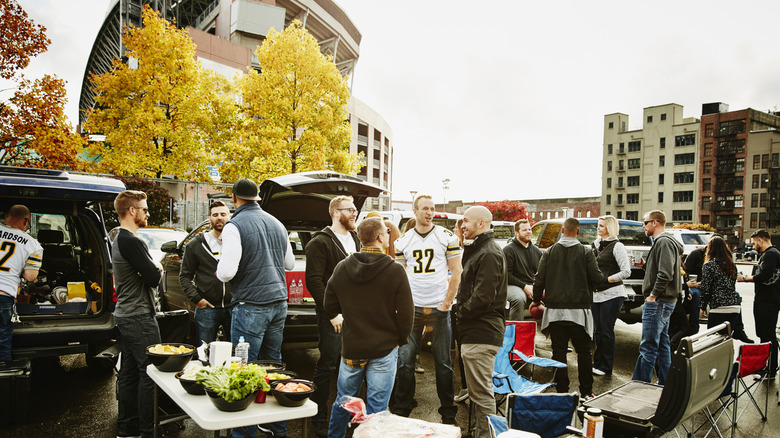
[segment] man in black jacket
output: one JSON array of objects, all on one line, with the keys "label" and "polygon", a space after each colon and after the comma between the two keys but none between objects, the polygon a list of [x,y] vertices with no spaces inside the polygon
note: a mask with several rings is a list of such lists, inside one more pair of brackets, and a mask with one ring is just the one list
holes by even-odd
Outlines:
[{"label": "man in black jacket", "polygon": [[197,329],[198,341],[209,343],[216,340],[218,330],[221,324],[226,340],[230,342],[232,290],[230,284],[220,281],[215,274],[222,251],[222,241],[221,236],[223,228],[230,218],[230,210],[223,201],[215,201],[209,205],[209,220],[212,230],[207,230],[195,236],[185,247],[179,279],[183,290],[191,301],[196,304],[195,319]]},{"label": "man in black jacket", "polygon": [[504,255],[494,238],[493,231],[489,229],[493,217],[488,209],[482,206],[476,206],[468,208],[464,215],[462,228],[465,239],[474,240],[471,244],[464,247],[462,278],[457,296],[458,307],[457,314],[457,329],[470,399],[476,408],[476,426],[474,438],[490,437],[490,433],[487,424],[487,415],[495,414],[495,401],[493,397],[492,374],[495,356],[502,344],[505,327],[504,313],[507,289],[507,270]]},{"label": "man in black jacket", "polygon": [[315,434],[319,437],[327,436],[328,428],[328,404],[331,376],[338,366],[341,350],[341,333],[335,330],[323,308],[326,286],[337,264],[351,254],[360,250],[361,246],[357,236],[355,222],[358,212],[351,196],[339,196],[332,199],[329,205],[329,212],[333,223],[316,233],[306,246],[306,285],[316,304],[315,308],[318,326],[320,358],[315,366],[313,378],[316,389],[311,398],[318,406],[318,411],[313,420]]},{"label": "man in black jacket", "polygon": [[[552,346],[552,359],[567,364],[567,350],[570,339],[577,355],[579,390],[582,397],[591,397],[593,393],[592,359],[590,347],[593,336],[593,319],[591,311],[592,293],[596,285],[602,283],[604,279],[592,251],[578,241],[579,221],[573,217],[563,221],[562,238],[542,255],[534,284],[533,295],[533,303],[540,303],[543,293],[546,308],[542,320],[542,332],[550,335]],[[566,370],[561,370],[556,373],[556,388],[559,393],[569,393],[569,378]]]},{"label": "man in black jacket", "polygon": [[514,224],[515,236],[503,250],[507,265],[508,284],[507,293],[507,299],[509,303],[509,310],[506,318],[511,321],[522,321],[524,317],[524,311],[528,302],[532,300],[534,278],[542,255],[541,250],[532,243],[532,234],[530,224],[527,219],[521,219]]}]

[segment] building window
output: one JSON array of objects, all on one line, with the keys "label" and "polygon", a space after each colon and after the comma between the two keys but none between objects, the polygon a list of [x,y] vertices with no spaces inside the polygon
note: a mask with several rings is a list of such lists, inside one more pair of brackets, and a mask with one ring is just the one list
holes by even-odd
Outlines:
[{"label": "building window", "polygon": [[613,146],[612,144],[608,144],[608,149],[607,147],[608,155],[612,155],[613,153]]},{"label": "building window", "polygon": [[608,125],[608,129],[613,129],[614,127],[614,122],[609,122]]},{"label": "building window", "polygon": [[652,123],[653,121],[653,117],[654,116],[650,115],[648,116],[647,117],[647,123]]},{"label": "building window", "polygon": [[662,113],[660,116],[660,120],[663,121],[665,121],[667,116],[666,113]]},{"label": "building window", "polygon": [[692,202],[693,200],[693,191],[677,191],[673,192],[673,202]]},{"label": "building window", "polygon": [[660,156],[659,159],[659,167],[661,167],[665,166],[665,156]]},{"label": "building window", "polygon": [[617,186],[618,188],[622,188],[624,187],[623,178],[624,177],[618,177]]},{"label": "building window", "polygon": [[630,176],[628,177],[627,178],[627,185],[628,187],[632,187],[639,186],[639,176]]},{"label": "building window", "polygon": [[693,183],[694,179],[694,173],[692,172],[683,172],[679,173],[675,173],[674,176],[674,183],[677,184],[689,183]]},{"label": "building window", "polygon": [[607,180],[606,184],[607,188],[611,188],[612,186],[612,178],[607,178]]},{"label": "building window", "polygon": [[618,194],[617,197],[617,205],[619,206],[623,204],[623,196],[622,194]]},{"label": "building window", "polygon": [[608,161],[607,164],[607,171],[611,172],[612,170],[612,161]]},{"label": "building window", "polygon": [[771,166],[772,168],[776,168],[780,167],[780,153],[773,153],[772,156]]},{"label": "building window", "polygon": [[638,169],[641,167],[640,164],[640,159],[638,158],[634,158],[636,159],[629,159],[628,162],[628,169]]},{"label": "building window", "polygon": [[760,187],[763,188],[767,188],[769,184],[769,181],[768,174],[761,174],[761,178]]},{"label": "building window", "polygon": [[765,169],[769,168],[769,154],[763,154],[761,157],[761,168],[763,169]]},{"label": "building window", "polygon": [[713,146],[713,144],[711,143],[705,143],[704,148],[704,157],[708,157],[712,156]]},{"label": "building window", "polygon": [[702,202],[701,206],[702,210],[710,210],[711,199],[712,198],[708,196],[704,196],[703,198],[702,196]]},{"label": "building window", "polygon": [[760,176],[759,174],[756,174],[752,175],[752,188],[755,189],[759,188],[760,182]]},{"label": "building window", "polygon": [[695,154],[693,153],[687,153],[683,154],[675,154],[675,165],[681,165],[694,164],[695,160]]},{"label": "building window", "polygon": [[753,212],[752,214],[751,212],[750,223],[750,228],[754,228],[752,229],[758,228],[758,214],[757,212]]},{"label": "building window", "polygon": [[639,202],[639,194],[627,194],[626,197],[626,203],[629,204],[638,204]]},{"label": "building window", "polygon": [[708,175],[712,173],[712,161],[705,161],[703,164],[703,168],[702,173],[706,175]]},{"label": "building window", "polygon": [[708,215],[702,215],[701,218],[701,223],[704,224],[709,224],[710,222],[710,216]]},{"label": "building window", "polygon": [[626,219],[628,220],[632,220],[637,221],[638,219],[638,211],[627,211],[626,214]]},{"label": "building window", "polygon": [[674,221],[688,222],[692,221],[692,210],[673,210],[672,219]]},{"label": "building window", "polygon": [[680,135],[675,137],[675,146],[683,146],[694,145],[695,143],[695,134],[687,134],[683,135]]},{"label": "building window", "polygon": [[632,142],[628,142],[628,152],[637,152],[641,151],[641,142],[639,141],[630,141]]},{"label": "building window", "polygon": [[665,148],[666,143],[666,139],[665,137],[661,137],[659,141],[660,143],[660,148]]},{"label": "building window", "polygon": [[618,165],[618,171],[623,171],[625,170],[624,165],[624,160],[619,160]]},{"label": "building window", "polygon": [[753,154],[753,169],[756,170],[762,168],[760,167],[761,163],[760,164],[761,157],[759,154],[755,154],[754,156]]},{"label": "building window", "polygon": [[708,192],[711,191],[711,178],[704,178],[702,181],[702,191]]},{"label": "building window", "polygon": [[664,183],[665,175],[663,174],[659,174],[658,180],[658,184],[661,185],[665,184]]},{"label": "building window", "polygon": [[758,193],[753,193],[751,196],[751,208],[757,208],[758,206],[759,199],[758,197]]},{"label": "building window", "polygon": [[620,154],[624,154],[626,152],[625,149],[625,143],[619,143],[619,147],[618,152]]},{"label": "building window", "polygon": [[767,207],[768,203],[768,194],[764,192],[765,193],[760,193],[759,198],[759,207]]},{"label": "building window", "polygon": [[626,123],[625,121],[621,121],[621,131],[619,132],[625,132],[626,130]]},{"label": "building window", "polygon": [[745,132],[745,119],[741,119],[739,120],[725,121],[720,123],[719,131],[721,135],[732,135],[739,134]]},{"label": "building window", "polygon": [[714,135],[714,124],[712,123],[710,123],[705,125],[705,132],[704,136],[707,137],[713,137]]},{"label": "building window", "polygon": [[663,202],[664,197],[664,193],[662,192],[658,192],[658,202],[661,203]]},{"label": "building window", "polygon": [[606,205],[610,205],[611,203],[611,194],[607,194],[606,197]]},{"label": "building window", "polygon": [[759,227],[762,228],[767,228],[767,213],[764,212],[760,212],[759,215]]}]

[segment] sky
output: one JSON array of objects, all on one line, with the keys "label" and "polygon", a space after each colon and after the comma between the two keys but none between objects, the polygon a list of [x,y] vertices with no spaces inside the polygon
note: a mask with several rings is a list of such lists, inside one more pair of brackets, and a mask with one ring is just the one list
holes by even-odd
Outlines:
[{"label": "sky", "polygon": [[[763,0],[740,3],[722,0],[700,1],[526,1],[398,0],[394,1],[336,0],[361,32],[360,57],[354,73],[352,94],[378,112],[392,128],[393,160],[393,199],[410,200],[410,191],[431,194],[436,202],[600,196],[604,115],[618,112],[630,115],[629,129],[641,129],[642,108],[670,103],[684,105],[684,117],[700,117],[702,103],[725,102],[732,109],[777,110],[780,103],[780,48],[775,41],[780,2]],[[109,0],[23,0],[19,2],[37,22],[46,26],[53,45],[28,66],[27,75],[54,73],[66,80],[69,101],[66,112],[75,126],[80,88],[87,58],[106,11]],[[448,191],[443,188],[444,179],[450,179]]]}]

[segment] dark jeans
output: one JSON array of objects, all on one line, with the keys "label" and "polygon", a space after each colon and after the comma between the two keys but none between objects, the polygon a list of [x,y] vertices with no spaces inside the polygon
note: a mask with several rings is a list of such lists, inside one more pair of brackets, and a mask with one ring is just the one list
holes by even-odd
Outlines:
[{"label": "dark jeans", "polygon": [[778,368],[778,344],[776,336],[776,330],[778,318],[778,312],[780,312],[780,304],[769,302],[764,302],[754,301],[753,313],[754,315],[756,333],[762,343],[771,342],[770,353],[770,370],[774,375]]},{"label": "dark jeans", "polygon": [[593,302],[591,307],[594,320],[594,331],[595,351],[593,359],[593,367],[608,373],[612,373],[615,348],[615,340],[614,327],[625,297],[617,297],[600,303]]},{"label": "dark jeans", "polygon": [[[593,394],[593,385],[591,347],[591,340],[584,328],[577,324],[565,321],[556,321],[549,324],[548,328],[550,335],[552,347],[552,359],[567,364],[567,354],[569,339],[577,355],[577,361],[579,385],[579,391],[582,396],[587,396]],[[556,389],[558,393],[569,393],[569,379],[567,369],[561,369],[556,372]]]},{"label": "dark jeans", "polygon": [[454,380],[451,359],[451,345],[452,335],[449,312],[443,312],[433,308],[415,307],[415,313],[414,326],[406,344],[399,349],[399,358],[395,389],[395,405],[393,411],[396,415],[409,416],[412,409],[412,401],[415,394],[416,382],[415,369],[416,353],[421,340],[423,326],[432,328],[432,349],[435,365],[437,393],[440,400],[439,414],[444,418],[454,418],[458,412],[454,400]]},{"label": "dark jeans", "polygon": [[[689,291],[691,298],[690,302],[689,323],[689,330],[688,334],[695,334],[699,332],[699,319],[701,311],[700,307],[701,299],[701,292],[699,288],[689,287]],[[708,324],[708,328],[710,327]]]},{"label": "dark jeans", "polygon": [[12,359],[11,350],[12,344],[13,328],[12,317],[14,302],[14,298],[7,295],[0,294],[0,361],[7,361]]},{"label": "dark jeans", "polygon": [[194,318],[196,323],[198,338],[198,343],[203,342],[210,343],[216,340],[219,327],[223,325],[223,332],[227,338],[225,341],[231,341],[231,330],[232,310],[229,306],[224,308],[220,307],[211,308],[207,307],[196,309]]},{"label": "dark jeans", "polygon": [[319,335],[319,345],[320,357],[315,366],[313,379],[316,389],[311,398],[318,406],[318,413],[312,418],[312,422],[327,423],[329,418],[328,412],[331,383],[331,379],[334,372],[340,365],[342,334],[336,333],[330,321],[324,312],[317,311],[316,315]]},{"label": "dark jeans", "polygon": [[154,315],[140,315],[129,317],[115,317],[116,323],[121,335],[121,366],[117,381],[117,398],[118,402],[117,435],[122,436],[129,436],[140,435],[144,437],[152,437],[154,431],[153,418],[154,412],[153,401],[155,384],[147,374],[146,369],[150,362],[146,353],[146,347],[161,342],[158,324]]},{"label": "dark jeans", "polygon": [[714,313],[710,311],[708,314],[708,318],[707,329],[711,328],[724,322],[729,322],[731,326],[732,333],[743,331],[744,327],[741,313]]}]

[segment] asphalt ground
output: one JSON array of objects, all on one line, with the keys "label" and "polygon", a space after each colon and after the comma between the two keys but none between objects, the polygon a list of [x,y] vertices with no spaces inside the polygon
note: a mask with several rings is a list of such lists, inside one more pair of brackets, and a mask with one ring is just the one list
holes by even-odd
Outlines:
[{"label": "asphalt ground", "polygon": [[[111,373],[97,373],[87,368],[83,355],[73,355],[54,360],[36,361],[33,366],[31,408],[27,422],[20,425],[0,426],[0,437],[115,437],[117,408],[115,396],[115,376]],[[594,377],[594,393],[602,393],[630,381],[638,354],[638,347],[641,336],[641,324],[628,325],[618,321],[616,325],[616,357],[612,376]],[[751,405],[739,421],[734,435],[738,437],[780,437],[780,408],[777,395],[778,381],[773,379],[767,386],[758,389],[760,400],[769,391],[768,420],[764,423]],[[411,417],[433,422],[441,422],[437,410],[439,406],[433,374],[434,365],[430,350],[422,349],[421,362],[425,372],[417,375],[416,399],[419,405],[411,412]],[[284,350],[284,358],[289,369],[296,371],[301,377],[310,379],[318,354],[317,349]],[[165,437],[213,437],[213,432],[203,430],[190,420],[184,420],[181,428],[173,423],[162,427]],[[753,297],[753,284],[738,283],[737,288],[743,297],[743,317],[748,335],[756,340],[752,315]],[[551,357],[550,341],[538,332],[536,338],[537,356]],[[577,391],[577,371],[576,356],[573,352],[569,357],[570,391]],[[468,421],[468,403],[459,403],[458,424],[465,431]],[[301,421],[289,422],[288,435],[292,438],[301,438]],[[460,380],[457,359],[453,350],[456,392],[460,385]],[[544,370],[537,369],[533,375],[536,380],[550,379]],[[749,273],[751,265],[740,265],[740,271]],[[706,428],[693,436],[705,437]],[[686,436],[683,428],[678,428],[679,436]],[[331,393],[335,398],[335,379]],[[728,426],[722,419],[721,429]],[[664,436],[678,436],[672,432]],[[746,403],[741,398],[740,407]],[[703,420],[698,416],[698,425]]]}]

